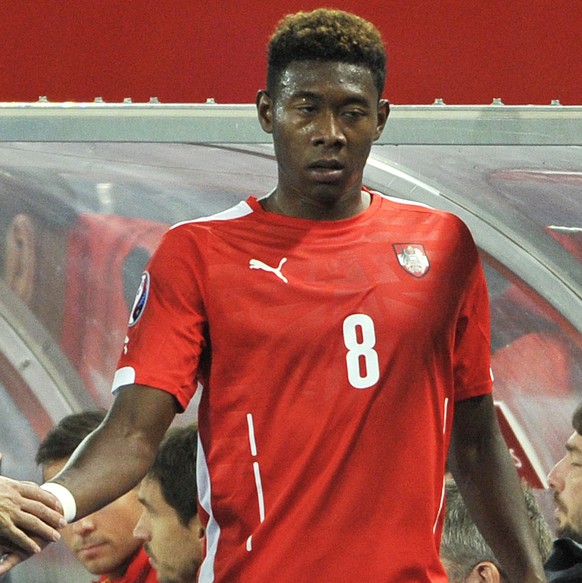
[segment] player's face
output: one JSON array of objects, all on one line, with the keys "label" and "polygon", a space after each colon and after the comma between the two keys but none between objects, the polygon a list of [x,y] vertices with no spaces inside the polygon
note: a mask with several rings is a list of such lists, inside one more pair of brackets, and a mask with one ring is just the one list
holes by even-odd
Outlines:
[{"label": "player's face", "polygon": [[299,61],[291,63],[283,73],[275,95],[260,93],[257,101],[259,116],[263,129],[272,134],[278,165],[277,195],[326,203],[344,197],[360,200],[363,170],[373,142],[380,136],[388,115],[388,103],[379,99],[371,71],[366,66],[336,62]]},{"label": "player's face", "polygon": [[204,532],[197,515],[192,518],[189,525],[185,526],[181,521],[175,509],[165,501],[158,481],[147,477],[142,480],[139,491],[139,499],[143,506],[143,512],[134,532],[137,537],[144,541],[144,547],[152,564],[157,572],[160,583],[183,583],[195,581],[198,569],[202,559]]},{"label": "player's face", "polygon": [[549,485],[553,489],[556,508],[555,513],[557,524],[557,532],[559,536],[567,536],[582,543],[582,436],[575,431],[566,443],[567,454],[554,466],[548,476]]},{"label": "player's face", "polygon": [[[133,530],[141,514],[141,506],[138,501],[136,488],[104,507],[104,508],[65,527],[61,533],[66,544],[76,557],[90,573],[97,575],[107,574],[111,577],[121,577],[143,542],[133,536]],[[61,460],[44,465],[43,476],[45,480],[52,478],[63,466],[66,460]]]}]

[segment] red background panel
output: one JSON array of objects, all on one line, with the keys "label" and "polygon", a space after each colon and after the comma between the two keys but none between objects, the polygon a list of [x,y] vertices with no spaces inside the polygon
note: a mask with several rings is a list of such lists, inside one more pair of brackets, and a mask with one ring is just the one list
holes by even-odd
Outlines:
[{"label": "red background panel", "polygon": [[[264,85],[265,44],[277,21],[286,13],[318,7],[320,2],[289,0],[273,2],[218,0],[131,1],[67,2],[60,0],[3,0],[0,27],[0,101],[36,101],[41,94],[51,101],[92,101],[97,95],[109,102],[118,102],[127,96],[140,103],[155,95],[163,102],[203,102],[210,97],[221,103],[253,103],[257,89]],[[468,2],[464,0],[368,1],[336,0],[332,6],[349,10],[373,21],[383,33],[389,52],[389,75],[385,96],[396,104],[428,104],[441,97],[449,104],[487,104],[497,97],[507,104],[548,104],[554,98],[567,105],[582,104],[582,0],[490,0],[486,2]]]}]

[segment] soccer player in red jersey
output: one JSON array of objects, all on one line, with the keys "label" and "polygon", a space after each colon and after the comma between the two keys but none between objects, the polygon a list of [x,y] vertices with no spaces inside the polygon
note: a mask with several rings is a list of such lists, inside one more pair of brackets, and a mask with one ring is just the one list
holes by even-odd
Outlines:
[{"label": "soccer player in red jersey", "polygon": [[171,428],[159,447],[154,463],[140,485],[138,498],[143,508],[142,514],[134,530],[134,535],[144,541],[144,548],[156,570],[160,583],[193,583],[196,579],[198,571],[204,552],[204,532],[198,511],[196,481],[197,430],[194,425]]},{"label": "soccer player in red jersey", "polygon": [[466,226],[454,215],[372,192],[362,187],[363,170],[373,142],[381,136],[390,109],[383,97],[386,57],[380,33],[368,21],[341,11],[322,9],[284,17],[270,41],[267,89],[257,94],[259,124],[273,139],[278,167],[278,184],[267,197],[253,197],[218,215],[178,224],[166,234],[143,275],[114,383],[116,399],[106,420],[75,454],[75,461],[46,486],[62,499],[67,516],[81,516],[125,492],[146,473],[161,439],[176,413],[187,407],[200,383],[198,486],[207,546],[199,577],[201,583],[329,581],[446,582],[446,576],[438,555],[443,519],[444,469],[450,445],[449,464],[474,518],[512,581],[531,583],[545,580],[517,475],[501,435],[492,402],[489,363],[489,316],[486,286],[476,247]]},{"label": "soccer player in red jersey", "polygon": [[[122,496],[99,510],[76,521],[62,530],[62,536],[66,545],[80,563],[91,573],[100,577],[96,583],[158,583],[157,573],[151,564],[142,544],[142,540],[134,535],[133,531],[140,518],[141,510],[136,487]],[[47,481],[60,471],[74,450],[87,435],[100,424],[105,415],[103,410],[89,410],[63,417],[48,433],[39,446],[36,456],[36,461],[42,468],[43,478]]]}]

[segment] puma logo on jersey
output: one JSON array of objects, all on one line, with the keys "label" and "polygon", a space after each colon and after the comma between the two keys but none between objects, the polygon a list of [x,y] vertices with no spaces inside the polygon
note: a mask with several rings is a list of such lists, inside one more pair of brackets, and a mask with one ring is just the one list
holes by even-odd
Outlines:
[{"label": "puma logo on jersey", "polygon": [[273,273],[279,278],[286,283],[288,283],[288,279],[283,275],[281,271],[282,267],[287,260],[284,256],[279,263],[278,267],[272,267],[266,264],[259,260],[255,259],[251,259],[249,263],[249,268],[262,270]]}]

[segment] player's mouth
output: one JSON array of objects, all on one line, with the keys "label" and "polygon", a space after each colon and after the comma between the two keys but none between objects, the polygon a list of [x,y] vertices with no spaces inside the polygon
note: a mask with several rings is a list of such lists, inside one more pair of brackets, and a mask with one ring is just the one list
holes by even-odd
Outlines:
[{"label": "player's mouth", "polygon": [[102,552],[106,545],[106,543],[95,543],[83,547],[79,549],[77,553],[81,560],[91,560],[95,558]]},{"label": "player's mouth", "polygon": [[338,161],[334,159],[321,159],[308,165],[308,171],[317,181],[326,182],[332,182],[338,180],[342,175],[345,167]]}]

